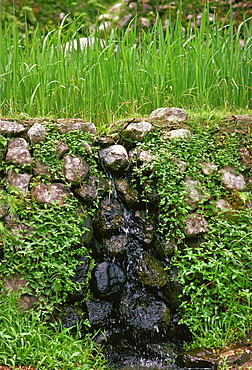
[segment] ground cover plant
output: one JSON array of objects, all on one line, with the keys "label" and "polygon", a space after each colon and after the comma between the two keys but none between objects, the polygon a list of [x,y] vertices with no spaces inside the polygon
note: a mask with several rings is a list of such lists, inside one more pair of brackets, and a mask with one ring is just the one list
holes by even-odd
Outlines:
[{"label": "ground cover plant", "polygon": [[105,368],[105,360],[98,347],[94,342],[92,337],[88,335],[83,339],[78,329],[74,336],[69,329],[63,329],[57,324],[47,323],[43,322],[35,311],[24,312],[20,312],[20,308],[17,309],[16,301],[17,297],[9,295],[0,295],[1,310],[0,319],[0,333],[1,337],[0,348],[0,361],[3,365],[12,367],[19,366],[32,366],[37,369],[72,370],[79,369],[100,370]]},{"label": "ground cover plant", "polygon": [[[33,116],[80,117],[93,121],[96,125],[105,126],[114,119],[131,115],[145,115],[159,106],[173,106],[211,110],[220,107],[228,109],[251,108],[252,82],[251,67],[252,59],[251,46],[252,42],[250,37],[252,24],[251,19],[242,22],[236,31],[231,14],[228,26],[217,21],[211,25],[209,21],[209,10],[206,10],[202,17],[200,28],[192,28],[190,22],[186,30],[182,28],[181,19],[179,14],[175,22],[171,19],[165,30],[159,20],[151,30],[137,34],[135,28],[130,27],[123,33],[112,32],[107,38],[105,50],[99,43],[100,34],[95,34],[98,40],[94,48],[88,47],[85,52],[79,49],[66,54],[62,45],[73,38],[78,38],[78,30],[73,26],[64,30],[64,21],[60,28],[43,36],[37,28],[31,38],[27,28],[27,34],[20,40],[17,26],[4,30],[1,42],[1,115],[6,116],[16,116],[21,113]],[[241,34],[245,35],[243,47],[240,44]]]},{"label": "ground cover plant", "polygon": [[[190,138],[167,141],[161,140],[159,135],[152,135],[145,143],[140,145],[142,149],[150,151],[155,158],[151,165],[152,173],[146,177],[144,168],[137,170],[147,191],[156,185],[160,197],[159,214],[160,232],[165,233],[169,240],[175,239],[177,243],[177,248],[171,261],[178,274],[178,280],[181,284],[182,288],[180,311],[182,317],[181,322],[187,324],[193,333],[194,339],[190,347],[218,347],[233,343],[246,334],[252,323],[251,306],[252,293],[251,268],[252,234],[252,217],[251,210],[246,207],[252,195],[249,188],[239,192],[226,189],[220,181],[220,174],[216,172],[207,177],[202,174],[200,162],[213,162],[218,169],[233,167],[248,176],[248,169],[240,163],[241,157],[240,148],[245,145],[248,149],[252,150],[252,136],[249,128],[242,134],[230,127],[223,131],[216,118],[207,122],[201,119],[195,119],[191,121],[192,136]],[[182,231],[186,215],[191,212],[185,200],[186,193],[183,182],[184,174],[177,170],[175,158],[187,164],[188,168],[185,174],[201,184],[201,191],[209,196],[209,201],[203,201],[197,213],[207,218],[209,225],[209,231],[202,240],[197,242],[187,239]],[[230,211],[218,209],[214,206],[215,202],[220,199],[228,199],[232,207]]]}]

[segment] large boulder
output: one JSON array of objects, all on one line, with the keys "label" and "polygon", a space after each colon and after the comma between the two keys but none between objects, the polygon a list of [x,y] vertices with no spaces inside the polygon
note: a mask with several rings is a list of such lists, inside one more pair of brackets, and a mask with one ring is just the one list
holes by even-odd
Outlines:
[{"label": "large boulder", "polygon": [[42,142],[45,140],[46,134],[46,130],[44,126],[37,122],[32,125],[32,127],[28,130],[27,134],[31,143],[34,144],[39,143],[37,142]]},{"label": "large boulder", "polygon": [[28,192],[29,188],[29,184],[32,177],[33,176],[27,173],[20,174],[13,171],[14,170],[9,170],[7,174],[6,183],[11,186],[17,187],[24,196],[26,196]]}]

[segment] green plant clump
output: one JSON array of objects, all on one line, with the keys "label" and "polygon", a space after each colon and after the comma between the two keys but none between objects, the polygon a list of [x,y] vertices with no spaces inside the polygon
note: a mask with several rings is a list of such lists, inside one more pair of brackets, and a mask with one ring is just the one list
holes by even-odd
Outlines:
[{"label": "green plant clump", "polygon": [[[252,267],[251,263],[252,241],[252,214],[247,205],[251,197],[251,187],[240,191],[226,189],[221,181],[221,175],[219,171],[225,167],[239,168],[246,178],[248,170],[240,164],[241,155],[239,148],[244,145],[251,150],[251,132],[246,137],[230,129],[231,133],[221,131],[219,126],[213,123],[208,126],[191,122],[191,134],[189,138],[172,140],[160,140],[160,135],[153,134],[139,147],[151,152],[155,159],[147,167],[148,171],[146,176],[146,165],[136,169],[137,174],[141,179],[146,192],[151,191],[155,185],[160,196],[159,211],[159,229],[170,241],[172,237],[176,242],[176,249],[169,268],[175,268],[178,274],[178,281],[182,287],[180,311],[182,316],[181,322],[187,324],[192,331],[194,339],[191,347],[207,346],[217,347],[235,342],[239,338],[245,335],[252,323],[251,307],[252,293]],[[196,212],[208,220],[208,232],[196,240],[185,237],[183,228],[186,217],[192,211],[186,202],[186,191],[183,181],[185,176],[198,181],[200,190],[207,195],[207,199],[200,201]],[[217,166],[216,171],[206,176],[202,171],[202,162],[211,162]],[[220,199],[227,199],[233,208],[229,210],[222,210],[215,207],[215,202]],[[180,170],[179,161],[183,161],[187,168],[184,172]]]},{"label": "green plant clump", "polygon": [[0,295],[1,312],[0,317],[0,333],[1,337],[0,346],[0,363],[6,366],[14,367],[17,366],[31,366],[39,370],[46,370],[50,369],[55,370],[100,370],[106,368],[106,364],[105,359],[101,352],[99,347],[94,342],[89,334],[83,339],[78,329],[75,336],[66,329],[62,329],[59,324],[46,323],[41,320],[34,310],[22,314],[17,308],[16,303],[16,298],[10,295]]}]

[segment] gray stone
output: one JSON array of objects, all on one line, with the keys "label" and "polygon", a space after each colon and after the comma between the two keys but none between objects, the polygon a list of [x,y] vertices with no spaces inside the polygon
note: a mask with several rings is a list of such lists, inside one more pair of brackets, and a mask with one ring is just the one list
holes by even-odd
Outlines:
[{"label": "gray stone", "polygon": [[186,120],[187,118],[187,116],[184,110],[179,108],[174,107],[170,108],[166,107],[164,108],[159,108],[155,110],[150,114],[148,118],[160,120],[168,122],[181,122]]},{"label": "gray stone", "polygon": [[224,185],[227,189],[236,190],[241,190],[245,189],[246,185],[244,178],[242,174],[236,175],[235,170],[236,169],[230,168],[225,168],[227,169],[223,169],[220,171],[222,175],[221,179]]},{"label": "gray stone", "polygon": [[189,214],[186,219],[183,231],[187,237],[193,236],[204,233],[208,232],[208,223],[206,219],[202,216],[201,215],[196,213],[191,213],[193,214]]},{"label": "gray stone", "polygon": [[32,159],[31,155],[29,151],[28,144],[26,140],[22,138],[14,138],[9,141],[8,145],[8,149],[6,157],[6,161],[22,165],[31,165],[32,163]]},{"label": "gray stone", "polygon": [[140,164],[146,164],[150,163],[154,160],[154,156],[152,156],[149,152],[145,150],[141,150],[137,148],[133,148],[129,153],[129,157],[131,161],[135,161]]},{"label": "gray stone", "polygon": [[71,196],[71,195],[67,186],[63,184],[59,183],[54,183],[47,185],[43,183],[41,183],[33,188],[32,187],[31,195],[34,200],[38,202],[47,204],[56,203],[57,205],[61,205],[65,203],[66,199],[67,198]]},{"label": "gray stone", "polygon": [[74,184],[78,184],[82,181],[83,181],[89,171],[89,167],[88,163],[77,156],[72,156],[68,154],[64,156],[63,161],[63,173],[66,179],[67,180]]},{"label": "gray stone", "polygon": [[80,225],[79,225],[81,232],[81,243],[84,245],[90,244],[91,240],[92,242],[94,232],[93,231],[92,218],[88,215],[85,217],[84,217]]},{"label": "gray stone", "polygon": [[217,166],[214,164],[210,162],[203,162],[198,164],[202,167],[202,172],[206,175],[210,175],[217,172]]},{"label": "gray stone", "polygon": [[81,196],[86,202],[91,203],[95,201],[98,197],[102,197],[109,189],[109,183],[107,179],[100,177],[94,176],[90,176],[87,181],[88,182],[82,183],[82,184],[80,188],[76,190],[77,194]]},{"label": "gray stone", "polygon": [[206,201],[210,198],[210,194],[207,194],[205,190],[202,194],[202,192],[199,188],[203,189],[202,188],[201,182],[192,180],[190,177],[187,177],[184,182],[187,194],[185,198],[185,201],[188,206],[193,210],[197,208],[199,203],[199,202]]},{"label": "gray stone", "polygon": [[215,207],[220,209],[221,210],[225,211],[226,210],[232,210],[232,208],[230,204],[224,199],[219,199],[217,202],[216,200]]},{"label": "gray stone", "polygon": [[153,128],[152,124],[150,122],[146,121],[142,120],[144,121],[137,122],[133,122],[131,123],[123,130],[122,135],[122,136],[128,140],[133,142],[142,141],[143,139]]},{"label": "gray stone", "polygon": [[163,140],[172,139],[182,139],[186,138],[190,136],[190,131],[187,129],[175,129],[177,130],[172,130],[168,132],[161,136]]},{"label": "gray stone", "polygon": [[46,134],[46,130],[44,126],[37,122],[35,123],[34,123],[32,127],[28,130],[27,134],[31,143],[34,144],[39,142],[43,142],[45,140]]},{"label": "gray stone", "polygon": [[35,166],[33,170],[34,175],[43,175],[50,176],[51,172],[50,171],[50,167],[47,165],[38,160],[37,160],[35,164]]},{"label": "gray stone", "polygon": [[57,119],[56,122],[56,124],[58,128],[60,133],[63,134],[67,132],[76,131],[81,131],[86,132],[92,135],[96,135],[96,128],[94,124],[90,122],[84,121],[80,119]]},{"label": "gray stone", "polygon": [[0,120],[0,133],[3,134],[21,133],[25,131],[25,126],[21,124],[16,122],[17,121],[9,121],[1,119]]},{"label": "gray stone", "polygon": [[28,194],[30,180],[32,177],[33,176],[27,173],[20,174],[13,171],[14,170],[9,170],[7,175],[6,182],[8,185],[13,186],[19,188],[20,192],[25,196]]},{"label": "gray stone", "polygon": [[129,160],[127,152],[125,148],[121,145],[113,145],[109,147],[99,151],[99,156],[103,161],[106,167],[107,167],[114,172],[120,172],[124,170],[129,164]]},{"label": "gray stone", "polygon": [[59,159],[63,157],[68,151],[69,150],[68,145],[64,142],[62,141],[56,145],[57,156]]}]

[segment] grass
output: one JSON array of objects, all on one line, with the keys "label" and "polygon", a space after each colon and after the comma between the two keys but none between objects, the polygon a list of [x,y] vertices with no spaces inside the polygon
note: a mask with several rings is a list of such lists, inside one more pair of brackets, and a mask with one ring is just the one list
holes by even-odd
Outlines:
[{"label": "grass", "polygon": [[98,370],[105,369],[106,365],[104,357],[101,353],[101,349],[93,342],[91,336],[86,336],[83,340],[79,331],[74,335],[68,331],[71,329],[62,329],[57,324],[43,323],[34,311],[25,312],[21,312],[17,309],[16,300],[14,296],[8,294],[0,297],[1,312],[0,317],[0,334],[1,338],[0,345],[0,364],[11,367],[20,366],[33,366],[38,370],[42,369],[51,370],[91,370],[93,369]]},{"label": "grass", "polygon": [[[98,39],[94,49],[88,47],[85,52],[78,50],[65,55],[62,46],[65,42],[78,37],[78,31],[73,23],[72,27],[65,29],[63,22],[58,29],[43,36],[37,28],[31,38],[28,31],[21,38],[15,25],[3,31],[0,60],[1,76],[1,95],[0,110],[1,116],[16,117],[21,113],[31,116],[80,117],[93,122],[98,126],[106,126],[114,120],[123,117],[136,114],[146,116],[155,108],[163,106],[177,106],[188,110],[247,109],[252,108],[252,60],[251,19],[242,22],[236,31],[231,14],[228,27],[217,21],[213,24],[209,24],[208,9],[203,14],[201,26],[199,29],[189,24],[186,30],[183,30],[180,15],[174,23],[171,19],[170,24],[165,30],[158,20],[152,30],[138,34],[131,26],[123,35],[114,31],[106,39],[107,47],[102,51]],[[240,45],[240,38],[244,38],[244,47]],[[117,44],[117,53],[113,51]],[[99,40],[99,34],[95,34]]]}]

